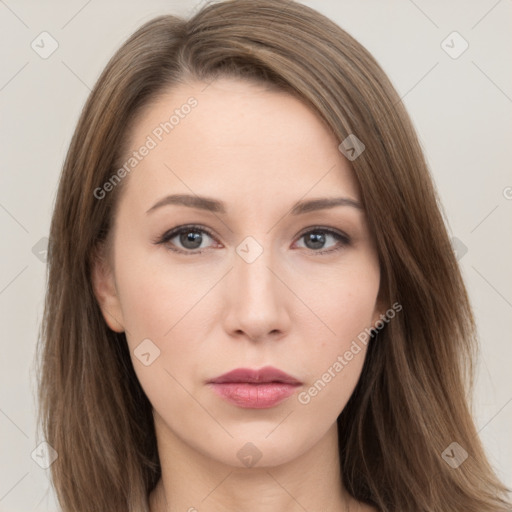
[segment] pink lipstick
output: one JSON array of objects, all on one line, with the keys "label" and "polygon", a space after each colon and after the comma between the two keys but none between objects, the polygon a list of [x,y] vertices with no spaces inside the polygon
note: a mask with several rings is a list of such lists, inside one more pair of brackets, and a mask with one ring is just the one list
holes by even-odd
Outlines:
[{"label": "pink lipstick", "polygon": [[231,371],[209,381],[208,384],[216,394],[237,406],[244,408],[252,408],[256,409],[272,407],[280,403],[293,394],[302,383],[293,377],[280,370],[270,366],[267,366],[258,370],[239,368]]}]

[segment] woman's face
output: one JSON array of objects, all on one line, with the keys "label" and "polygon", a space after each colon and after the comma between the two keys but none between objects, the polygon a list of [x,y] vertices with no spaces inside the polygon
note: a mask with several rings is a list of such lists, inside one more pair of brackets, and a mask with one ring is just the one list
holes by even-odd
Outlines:
[{"label": "woman's face", "polygon": [[[223,78],[213,82],[180,85],[146,108],[132,130],[126,162],[132,157],[117,212],[113,234],[112,272],[95,272],[95,289],[106,321],[113,330],[125,332],[135,372],[166,435],[213,459],[235,466],[248,465],[247,454],[261,465],[276,465],[291,460],[315,445],[333,427],[356,386],[366,356],[365,331],[377,322],[383,309],[377,303],[380,275],[377,253],[360,202],[358,184],[333,135],[313,112],[291,95],[244,82]],[[278,368],[301,382],[298,386],[244,384],[211,385],[208,381],[237,368],[259,369],[268,366]],[[311,200],[346,198],[334,207],[296,206]],[[182,202],[163,200],[173,194],[188,198]],[[171,231],[186,225],[181,234]],[[229,393],[230,400],[217,391]]]}]

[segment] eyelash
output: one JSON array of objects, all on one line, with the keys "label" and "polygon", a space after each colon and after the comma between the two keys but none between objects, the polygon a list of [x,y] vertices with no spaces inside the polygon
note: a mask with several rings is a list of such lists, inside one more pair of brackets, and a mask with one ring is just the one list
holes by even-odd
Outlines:
[{"label": "eyelash", "polygon": [[[336,248],[316,251],[314,250],[309,250],[316,255],[321,255],[336,252],[350,245],[351,243],[350,237],[340,232],[319,226],[314,226],[305,231],[298,237],[299,240],[311,232],[319,232],[331,235],[338,240],[339,244]],[[152,242],[157,245],[161,244],[164,245],[168,243],[174,237],[184,232],[196,232],[205,233],[214,240],[216,240],[213,234],[207,229],[198,225],[183,225],[166,232],[161,236]],[[202,253],[209,249],[197,250],[184,250],[174,247],[168,247],[171,251],[190,256]]]}]

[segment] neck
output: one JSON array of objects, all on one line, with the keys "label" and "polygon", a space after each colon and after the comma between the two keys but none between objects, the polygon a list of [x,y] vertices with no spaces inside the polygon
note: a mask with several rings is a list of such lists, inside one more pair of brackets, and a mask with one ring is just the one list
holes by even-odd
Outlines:
[{"label": "neck", "polygon": [[234,510],[250,510],[254,512],[303,512],[307,510],[321,510],[327,512],[356,512],[355,501],[344,489],[341,480],[338,450],[337,427],[335,423],[315,446],[292,460],[281,465],[268,467],[237,467],[227,465],[199,453],[174,435],[157,415],[155,419],[162,476],[149,498],[150,512],[226,512]]}]

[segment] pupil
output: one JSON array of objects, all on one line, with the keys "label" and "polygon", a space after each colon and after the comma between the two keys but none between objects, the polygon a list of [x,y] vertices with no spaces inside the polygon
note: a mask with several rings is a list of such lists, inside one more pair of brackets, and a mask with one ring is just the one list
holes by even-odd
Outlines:
[{"label": "pupil", "polygon": [[321,248],[325,242],[325,234],[311,233],[307,239],[313,242],[313,247],[309,247],[312,248]]},{"label": "pupil", "polygon": [[191,249],[195,249],[201,246],[202,239],[202,235],[199,233],[190,231],[188,232],[182,233],[181,240],[180,240],[184,247]]}]

